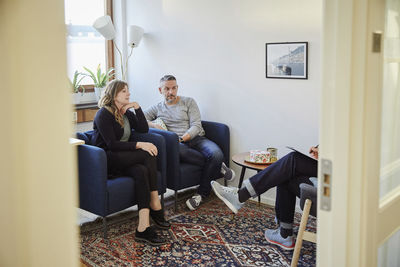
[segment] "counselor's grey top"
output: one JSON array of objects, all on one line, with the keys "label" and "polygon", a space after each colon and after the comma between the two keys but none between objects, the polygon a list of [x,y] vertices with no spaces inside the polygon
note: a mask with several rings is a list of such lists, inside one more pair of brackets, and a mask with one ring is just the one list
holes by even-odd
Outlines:
[{"label": "counselor's grey top", "polygon": [[174,105],[168,105],[163,101],[159,103],[148,108],[144,113],[147,120],[150,121],[160,118],[164,122],[167,127],[169,131],[175,132],[181,138],[186,132],[190,135],[192,139],[198,135],[203,137],[205,133],[201,123],[201,118],[199,109],[194,99],[189,97],[180,96],[178,102]]}]

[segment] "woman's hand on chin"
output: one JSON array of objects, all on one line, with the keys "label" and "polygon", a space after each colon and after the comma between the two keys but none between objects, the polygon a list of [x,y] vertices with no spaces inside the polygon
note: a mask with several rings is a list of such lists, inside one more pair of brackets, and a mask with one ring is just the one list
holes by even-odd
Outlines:
[{"label": "woman's hand on chin", "polygon": [[127,104],[122,106],[120,110],[121,115],[122,114],[125,114],[128,109],[132,108],[136,109],[140,108],[140,105],[136,102],[131,102]]}]

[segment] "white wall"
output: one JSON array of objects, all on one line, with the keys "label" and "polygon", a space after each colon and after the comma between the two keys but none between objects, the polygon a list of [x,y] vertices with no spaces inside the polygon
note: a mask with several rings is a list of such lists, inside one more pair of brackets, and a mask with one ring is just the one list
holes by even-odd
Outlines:
[{"label": "white wall", "polygon": [[[127,25],[134,24],[145,28],[145,35],[139,47],[134,50],[134,54],[130,61],[128,79],[134,97],[144,108],[162,100],[157,90],[159,78],[165,74],[173,74],[178,78],[179,94],[194,97],[200,107],[202,119],[226,123],[231,129],[231,154],[257,148],[276,147],[280,158],[287,153],[286,145],[293,145],[305,150],[318,143],[318,104],[321,79],[321,64],[320,60],[322,4],[320,0],[299,1],[245,0],[170,0],[166,1],[152,0],[135,0],[124,2]],[[308,80],[265,79],[265,42],[289,42],[291,41],[309,41],[309,65]],[[238,175],[240,171],[237,166],[233,165]],[[247,171],[247,177],[255,173]]]}]

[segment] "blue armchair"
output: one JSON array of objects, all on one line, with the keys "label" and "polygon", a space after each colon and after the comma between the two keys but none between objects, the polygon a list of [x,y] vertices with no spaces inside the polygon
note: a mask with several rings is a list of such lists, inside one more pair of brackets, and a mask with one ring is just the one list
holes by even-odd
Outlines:
[{"label": "blue armchair", "polygon": [[[109,178],[107,174],[107,161],[105,151],[101,148],[90,145],[89,146],[93,131],[81,133],[77,133],[77,138],[85,141],[85,145],[78,146],[79,193],[80,203],[80,208],[88,211],[103,217],[103,225],[104,235],[106,238],[107,227],[106,216],[137,204],[135,193],[135,185],[134,180],[130,177],[124,176]],[[132,132],[131,139],[135,141],[144,141],[153,143],[158,149],[157,163],[158,167],[158,190],[161,195],[161,202],[164,203],[163,195],[166,191],[166,154],[165,141],[163,137],[157,134],[145,134]]]},{"label": "blue armchair", "polygon": [[[175,191],[175,210],[177,206],[177,191],[183,189],[199,184],[202,172],[202,166],[199,166],[179,161],[179,144],[178,135],[172,132],[151,128],[149,132],[159,134],[165,137],[167,154],[167,188],[171,189]],[[227,125],[221,123],[206,121],[202,121],[202,125],[205,131],[205,136],[209,139],[217,144],[221,149],[224,155],[224,161],[227,166],[229,166],[230,147],[230,132]]]}]

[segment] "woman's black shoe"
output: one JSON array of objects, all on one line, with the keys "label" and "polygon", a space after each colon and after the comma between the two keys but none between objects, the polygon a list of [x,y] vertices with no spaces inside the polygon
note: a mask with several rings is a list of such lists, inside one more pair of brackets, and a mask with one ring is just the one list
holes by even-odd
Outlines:
[{"label": "woman's black shoe", "polygon": [[155,231],[152,227],[147,227],[145,231],[141,232],[139,232],[136,228],[135,239],[138,243],[139,242],[147,243],[151,245],[156,246],[162,245],[167,243],[167,241],[159,237]]},{"label": "woman's black shoe", "polygon": [[150,216],[154,222],[157,226],[163,229],[168,229],[172,226],[171,225],[168,221],[165,220],[164,213],[163,209],[156,211],[150,209]]}]

